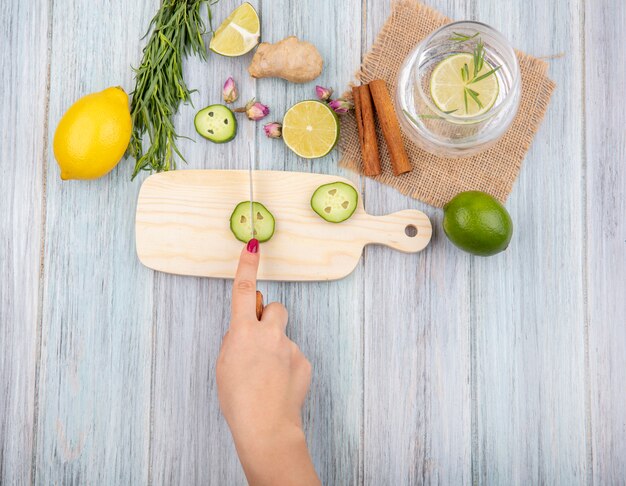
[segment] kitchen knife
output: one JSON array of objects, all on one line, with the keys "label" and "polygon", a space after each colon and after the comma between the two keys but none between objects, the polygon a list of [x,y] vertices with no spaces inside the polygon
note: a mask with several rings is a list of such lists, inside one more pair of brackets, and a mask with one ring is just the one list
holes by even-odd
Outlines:
[{"label": "kitchen knife", "polygon": [[[254,151],[254,147],[250,145],[249,158],[249,165],[248,169],[249,177],[249,191],[250,207],[251,235],[251,239],[255,238],[254,217],[254,210],[253,206],[254,200],[253,181]],[[256,293],[256,316],[259,321],[262,316],[264,306],[263,305],[263,296],[261,292],[257,290]]]}]

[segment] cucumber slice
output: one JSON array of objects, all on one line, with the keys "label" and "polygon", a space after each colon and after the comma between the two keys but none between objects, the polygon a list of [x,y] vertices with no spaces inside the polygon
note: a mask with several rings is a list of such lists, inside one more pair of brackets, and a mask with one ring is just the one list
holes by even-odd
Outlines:
[{"label": "cucumber slice", "polygon": [[[236,206],[230,218],[230,228],[236,238],[246,244],[252,237],[250,202],[251,201],[243,201]],[[260,243],[265,242],[271,239],[274,233],[275,225],[275,220],[273,216],[262,203],[253,202],[254,228],[254,236]]]},{"label": "cucumber slice", "polygon": [[237,126],[237,122],[233,112],[226,106],[219,104],[213,104],[199,111],[195,116],[194,123],[196,130],[201,136],[215,143],[224,143],[230,141],[236,136]]},{"label": "cucumber slice", "polygon": [[333,183],[325,184],[317,188],[311,199],[311,207],[320,217],[329,222],[334,223],[340,223],[350,218],[356,209],[358,200],[358,193],[351,185],[341,182],[335,182]]}]

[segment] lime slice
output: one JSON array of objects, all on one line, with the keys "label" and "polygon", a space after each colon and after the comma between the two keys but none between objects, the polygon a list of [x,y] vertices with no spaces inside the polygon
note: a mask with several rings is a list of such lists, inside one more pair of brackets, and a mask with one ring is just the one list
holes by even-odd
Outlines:
[{"label": "lime slice", "polygon": [[[480,115],[488,111],[494,104],[499,94],[499,85],[497,76],[493,74],[473,83],[470,81],[494,69],[486,60],[477,75],[474,74],[474,56],[469,53],[460,53],[448,57],[437,64],[432,73],[430,80],[430,86],[431,98],[439,110],[453,113],[453,117],[465,118]],[[465,90],[471,90],[478,100],[478,103],[470,92]]]},{"label": "lime slice", "polygon": [[246,2],[234,10],[215,32],[209,46],[211,50],[219,54],[230,57],[239,56],[245,54],[254,48],[259,43],[260,29],[260,21],[257,13],[253,6]]},{"label": "lime slice", "polygon": [[319,101],[310,100],[297,103],[288,110],[283,119],[282,136],[285,143],[291,150],[301,157],[309,159],[322,157],[328,154],[335,146],[339,137],[339,121],[337,116],[331,108]]}]

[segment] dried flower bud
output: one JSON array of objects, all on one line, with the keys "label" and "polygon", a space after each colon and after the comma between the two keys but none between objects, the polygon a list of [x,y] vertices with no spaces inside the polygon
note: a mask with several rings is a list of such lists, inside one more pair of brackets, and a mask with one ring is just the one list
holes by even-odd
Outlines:
[{"label": "dried flower bud", "polygon": [[254,97],[246,105],[244,109],[240,108],[233,111],[238,112],[245,112],[247,116],[250,120],[257,121],[263,118],[268,115],[270,111],[268,107],[259,102],[256,102]]},{"label": "dried flower bud", "polygon": [[343,99],[336,99],[329,103],[330,108],[334,110],[335,113],[342,115],[346,113],[350,110],[354,108],[354,104],[350,101]]},{"label": "dried flower bud", "polygon": [[332,95],[334,90],[330,88],[326,88],[318,85],[315,88],[318,99],[322,101],[328,101]]},{"label": "dried flower bud", "polygon": [[238,98],[238,92],[233,78],[229,77],[224,84],[223,89],[223,98],[225,103],[231,103],[235,102]]},{"label": "dried flower bud", "polygon": [[269,138],[280,138],[282,135],[282,124],[281,124],[277,122],[272,122],[265,125],[264,126],[265,135]]}]

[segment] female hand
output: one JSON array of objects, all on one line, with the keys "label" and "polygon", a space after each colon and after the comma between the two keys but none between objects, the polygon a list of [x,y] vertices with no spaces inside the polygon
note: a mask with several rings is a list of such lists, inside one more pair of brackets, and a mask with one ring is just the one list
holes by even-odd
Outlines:
[{"label": "female hand", "polygon": [[260,322],[256,316],[256,277],[259,261],[258,240],[251,240],[242,252],[233,286],[232,309],[230,328],[224,337],[216,368],[218,392],[221,410],[231,430],[240,459],[249,482],[253,485],[315,485],[320,484],[311,462],[301,425],[301,409],[310,384],[311,366],[296,344],[287,338],[285,333],[288,317],[286,309],[280,303],[272,303],[265,307]]}]

